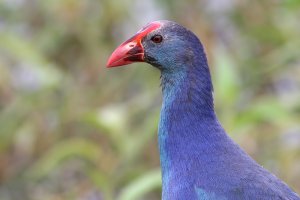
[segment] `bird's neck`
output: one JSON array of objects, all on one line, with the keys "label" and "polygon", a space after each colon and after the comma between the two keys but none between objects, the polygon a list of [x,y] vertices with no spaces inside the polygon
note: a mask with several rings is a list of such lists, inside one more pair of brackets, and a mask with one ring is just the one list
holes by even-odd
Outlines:
[{"label": "bird's neck", "polygon": [[208,77],[201,77],[205,75],[203,75],[200,70],[193,69],[195,70],[190,69],[190,71],[170,72],[166,72],[162,73],[161,80],[162,89],[163,95],[163,107],[173,112],[183,111],[181,104],[182,105],[197,108],[198,114],[203,115],[208,114],[206,115],[214,114],[213,95],[213,90],[209,72],[206,71]]},{"label": "bird's neck", "polygon": [[162,71],[161,80],[163,99],[161,114],[164,115],[171,115],[176,113],[187,114],[191,108],[197,117],[208,118],[213,118],[215,117],[213,101],[213,88],[212,84],[209,70],[206,59],[198,59],[198,61],[191,63],[187,66],[181,67],[176,66],[177,70]]},{"label": "bird's neck", "polygon": [[208,67],[206,63],[188,66],[187,70],[172,72],[162,72],[162,78],[161,76],[163,95],[163,100],[160,119],[159,130],[159,140],[160,156],[163,179],[163,188],[164,192],[168,192],[165,189],[169,183],[173,172],[175,171],[186,170],[180,166],[188,166],[190,161],[199,156],[199,152],[203,151],[209,143],[213,141],[215,136],[211,134],[209,130],[220,128],[214,112],[212,90],[213,90]]}]

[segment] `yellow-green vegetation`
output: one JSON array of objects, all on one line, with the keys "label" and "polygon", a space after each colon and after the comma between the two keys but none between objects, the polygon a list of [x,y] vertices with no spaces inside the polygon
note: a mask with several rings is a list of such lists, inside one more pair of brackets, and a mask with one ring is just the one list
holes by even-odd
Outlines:
[{"label": "yellow-green vegetation", "polygon": [[206,49],[213,79],[217,114],[228,133],[256,160],[290,185],[296,191],[300,193],[300,0],[247,0],[243,1],[225,0],[188,0],[136,1],[101,0],[95,1],[59,0],[46,1],[24,0],[1,0],[0,5],[0,200],[7,200],[115,200],[160,200],[161,186],[156,134],[161,100],[158,71],[146,64],[137,64],[116,69],[106,69],[105,64],[108,57],[115,47],[147,22],[159,19],[168,19],[177,21],[195,32],[201,39]]}]

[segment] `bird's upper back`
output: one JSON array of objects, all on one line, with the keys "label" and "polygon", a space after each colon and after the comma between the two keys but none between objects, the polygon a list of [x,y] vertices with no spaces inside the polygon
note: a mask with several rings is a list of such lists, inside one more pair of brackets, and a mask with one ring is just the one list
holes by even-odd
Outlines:
[{"label": "bird's upper back", "polygon": [[193,110],[187,111],[188,106],[180,103],[177,110],[173,108],[171,111],[162,110],[161,121],[159,132],[159,137],[163,175],[163,183],[164,187],[163,196],[165,200],[187,199],[191,200],[234,199],[290,199],[295,200],[299,198],[286,184],[260,166],[253,160],[236,144],[229,138],[214,116],[201,115]]}]

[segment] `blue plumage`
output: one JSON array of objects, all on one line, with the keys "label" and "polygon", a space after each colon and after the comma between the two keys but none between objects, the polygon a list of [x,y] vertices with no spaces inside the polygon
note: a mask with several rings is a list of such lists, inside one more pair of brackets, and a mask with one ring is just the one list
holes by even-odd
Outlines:
[{"label": "blue plumage", "polygon": [[[162,200],[237,200],[241,199],[250,200],[258,199],[263,200],[279,200],[283,199],[290,200],[300,200],[299,196],[295,193],[283,182],[259,165],[234,142],[228,136],[220,124],[214,111],[211,80],[206,58],[202,45],[194,34],[178,24],[168,21],[158,21],[160,27],[146,33],[141,42],[144,52],[144,57],[142,61],[146,61],[161,70],[161,81],[163,93],[163,100],[158,133],[163,186]],[[161,41],[153,38],[158,35],[163,37]]]}]

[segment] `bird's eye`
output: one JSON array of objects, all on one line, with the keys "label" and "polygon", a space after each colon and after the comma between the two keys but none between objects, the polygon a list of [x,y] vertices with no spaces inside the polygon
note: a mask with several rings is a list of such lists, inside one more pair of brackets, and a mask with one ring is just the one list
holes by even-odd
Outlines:
[{"label": "bird's eye", "polygon": [[155,43],[161,43],[163,39],[164,38],[160,35],[155,35],[150,39]]}]

